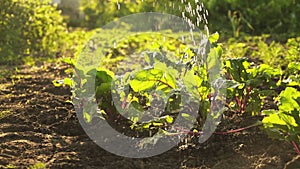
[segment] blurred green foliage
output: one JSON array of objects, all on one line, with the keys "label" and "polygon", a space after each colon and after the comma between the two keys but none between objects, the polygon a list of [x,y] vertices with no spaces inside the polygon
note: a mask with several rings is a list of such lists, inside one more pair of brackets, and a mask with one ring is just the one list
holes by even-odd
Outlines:
[{"label": "blurred green foliage", "polygon": [[[50,0],[1,0],[0,15],[0,63],[10,63],[23,62],[27,55],[34,58],[50,56],[73,56],[79,51],[78,46],[82,45],[93,33],[93,31],[86,31],[86,29],[92,30],[103,26],[116,19],[130,14],[142,12],[162,12],[176,15],[180,17],[184,16],[191,19],[193,22],[197,22],[197,15],[190,12],[190,9],[195,9],[203,17],[206,11],[198,9],[203,1],[187,0],[122,0],[81,0],[80,5],[80,10],[83,14],[81,18],[77,21],[73,19],[72,23],[68,23],[68,26],[77,26],[81,28],[68,28],[56,5],[51,5]],[[281,63],[280,59],[284,59],[287,62],[299,59],[299,39],[289,39],[289,37],[295,37],[300,35],[300,16],[300,1],[292,0],[271,0],[267,1],[259,0],[247,0],[243,1],[231,0],[203,0],[205,7],[208,11],[208,21],[210,32],[218,31],[221,35],[221,40],[224,38],[234,37],[239,40],[226,46],[230,52],[237,52],[242,56],[246,55],[255,58],[259,58],[265,62],[269,62],[276,65]],[[261,35],[270,33],[271,37],[256,37],[248,39],[246,35]],[[274,42],[265,42],[274,39],[274,37],[284,41],[286,45]],[[202,23],[198,26],[201,28],[205,22],[202,17]],[[68,17],[64,16],[66,18],[72,18],[72,16]]]},{"label": "blurred green foliage", "polygon": [[137,0],[133,1],[129,0],[81,0],[81,9],[85,16],[84,23],[83,25],[92,28],[100,27],[119,17],[138,12],[163,12],[176,15],[181,17],[183,13],[186,17],[191,18],[195,23],[197,15],[188,12],[190,5],[194,10],[202,1],[209,14],[208,19],[211,31],[219,31],[228,37],[233,36],[237,37],[242,33],[253,35],[271,34],[278,38],[292,37],[300,34],[299,28],[300,24],[300,1],[292,0],[271,0],[267,1],[263,0],[246,0],[242,1],[234,0],[205,0],[201,1],[187,0],[182,1],[174,0]]},{"label": "blurred green foliage", "polygon": [[49,0],[8,0],[1,0],[0,13],[0,60],[1,63],[17,62],[21,60],[23,56],[32,56],[36,57],[41,56],[48,56],[55,55],[58,51],[63,42],[62,39],[66,33],[66,28],[62,18],[59,11],[57,11],[55,6],[51,6]]},{"label": "blurred green foliage", "polygon": [[294,38],[288,38],[286,43],[280,43],[273,40],[271,42],[269,39],[270,35],[264,35],[260,36],[245,36],[240,40],[235,39],[231,37],[224,45],[225,52],[224,53],[224,57],[229,58],[236,58],[245,57],[253,59],[257,63],[263,63],[268,64],[274,68],[280,67],[285,68],[289,63],[294,62],[299,62],[300,50],[300,37]]},{"label": "blurred green foliage", "polygon": [[245,0],[241,1],[237,0],[206,0],[205,3],[209,11],[210,15],[209,21],[213,28],[217,30],[229,30],[236,31],[232,33],[234,34],[238,31],[249,33],[252,35],[271,34],[273,35],[276,34],[288,36],[294,36],[299,35],[300,31],[299,32],[300,21],[299,17],[300,15],[300,1],[294,0]]},{"label": "blurred green foliage", "polygon": [[172,14],[181,17],[183,12],[194,21],[196,21],[196,16],[191,16],[191,14],[185,11],[186,5],[189,3],[191,3],[193,7],[202,3],[198,2],[192,1],[182,3],[177,0],[134,0],[136,1],[128,0],[81,0],[81,10],[85,16],[83,23],[81,26],[85,26],[91,29],[101,27],[117,18],[136,13],[141,12],[158,12]]},{"label": "blurred green foliage", "polygon": [[142,2],[142,0],[137,0],[134,2],[129,1],[131,0],[109,0],[111,1],[105,0],[81,0],[81,7],[80,7],[85,16],[83,25],[81,26],[85,26],[91,29],[101,27],[117,18],[128,15],[133,13],[150,11],[154,11],[158,6],[149,5],[153,0]]}]

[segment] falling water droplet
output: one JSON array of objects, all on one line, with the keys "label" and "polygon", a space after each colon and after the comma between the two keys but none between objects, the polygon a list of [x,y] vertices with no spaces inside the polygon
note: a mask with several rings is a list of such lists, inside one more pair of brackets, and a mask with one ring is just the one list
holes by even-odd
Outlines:
[{"label": "falling water droplet", "polygon": [[116,1],[117,7],[117,9],[120,10],[120,4],[118,0]]},{"label": "falling water droplet", "polygon": [[205,24],[209,24],[208,23],[206,16],[207,15],[203,15],[203,19],[205,22]]},{"label": "falling water droplet", "polygon": [[115,49],[117,48],[117,44],[115,40],[113,44],[113,45]]},{"label": "falling water droplet", "polygon": [[209,30],[207,25],[205,25],[204,28],[206,32],[206,35],[209,35]]}]

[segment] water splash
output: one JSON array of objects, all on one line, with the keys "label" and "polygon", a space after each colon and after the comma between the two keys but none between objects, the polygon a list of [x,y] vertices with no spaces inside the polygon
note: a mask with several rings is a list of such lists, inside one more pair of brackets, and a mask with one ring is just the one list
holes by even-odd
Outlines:
[{"label": "water splash", "polygon": [[[201,2],[198,0],[196,0],[193,2],[185,0],[182,0],[178,2],[167,2],[167,1],[163,3],[158,0],[154,0],[156,1],[153,1],[152,5],[154,9],[158,9],[158,11],[144,11],[147,12],[159,12],[173,14],[179,14],[193,29],[196,27],[200,28],[201,25],[204,24],[203,28],[207,34],[208,25],[208,21],[207,19],[209,14],[205,7],[203,2]],[[117,9],[120,10],[122,2],[123,3],[127,3],[122,1],[121,2],[120,3],[119,0],[116,1]],[[150,1],[145,0],[147,1],[142,0],[141,2],[144,3],[149,3]],[[176,11],[176,7],[177,5],[178,9]]]},{"label": "water splash", "polygon": [[120,5],[119,1],[115,2],[117,3],[117,9],[120,10]]}]

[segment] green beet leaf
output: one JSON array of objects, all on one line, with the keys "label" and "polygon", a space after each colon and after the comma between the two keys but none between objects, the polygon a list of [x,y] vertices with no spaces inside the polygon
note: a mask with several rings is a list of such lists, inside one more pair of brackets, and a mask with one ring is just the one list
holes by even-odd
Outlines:
[{"label": "green beet leaf", "polygon": [[278,106],[279,110],[264,110],[261,115],[266,115],[262,121],[263,125],[263,127],[269,135],[271,137],[276,138],[282,140],[286,140],[299,142],[300,128],[300,114],[299,116],[300,108],[300,92],[296,89],[291,87],[287,87],[285,90],[280,93],[279,98],[279,104]]},{"label": "green beet leaf", "polygon": [[139,72],[134,76],[133,80],[130,81],[130,85],[132,89],[136,92],[139,92],[148,90],[154,87],[156,87],[162,89],[166,87],[170,89],[175,88],[176,83],[174,78],[167,73],[159,69],[158,69],[150,68],[152,69],[143,70]]},{"label": "green beet leaf", "polygon": [[296,109],[300,111],[299,101],[300,97],[300,92],[297,91],[297,89],[291,87],[287,87],[282,93],[281,91],[280,98],[280,103],[279,108],[280,110],[284,110],[286,112],[290,112]]},{"label": "green beet leaf", "polygon": [[219,37],[219,33],[217,32],[215,33],[210,35],[209,38],[210,43],[214,43],[218,41]]}]

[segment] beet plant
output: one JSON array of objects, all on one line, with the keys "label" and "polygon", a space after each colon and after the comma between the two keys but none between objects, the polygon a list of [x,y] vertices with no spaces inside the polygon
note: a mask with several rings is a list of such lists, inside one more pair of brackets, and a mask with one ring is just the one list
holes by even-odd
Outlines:
[{"label": "beet plant", "polygon": [[284,91],[283,90],[277,98],[278,104],[278,110],[275,109],[265,110],[262,111],[262,115],[266,115],[262,121],[263,125],[263,130],[266,131],[269,136],[276,139],[287,141],[291,142],[295,148],[295,149],[300,156],[299,146],[300,144],[300,114],[299,116],[300,108],[300,92],[296,89],[291,87],[287,87]]},{"label": "beet plant", "polygon": [[242,113],[245,112],[251,113],[254,115],[260,114],[263,106],[263,100],[271,97],[276,95],[276,90],[278,87],[278,80],[281,79],[282,73],[281,69],[275,69],[270,66],[266,64],[261,64],[257,66],[254,66],[253,63],[250,63],[247,58],[237,58],[235,59],[228,59],[224,61],[225,76],[228,80],[229,87],[227,89],[227,97],[229,101],[228,106],[232,110]]}]

